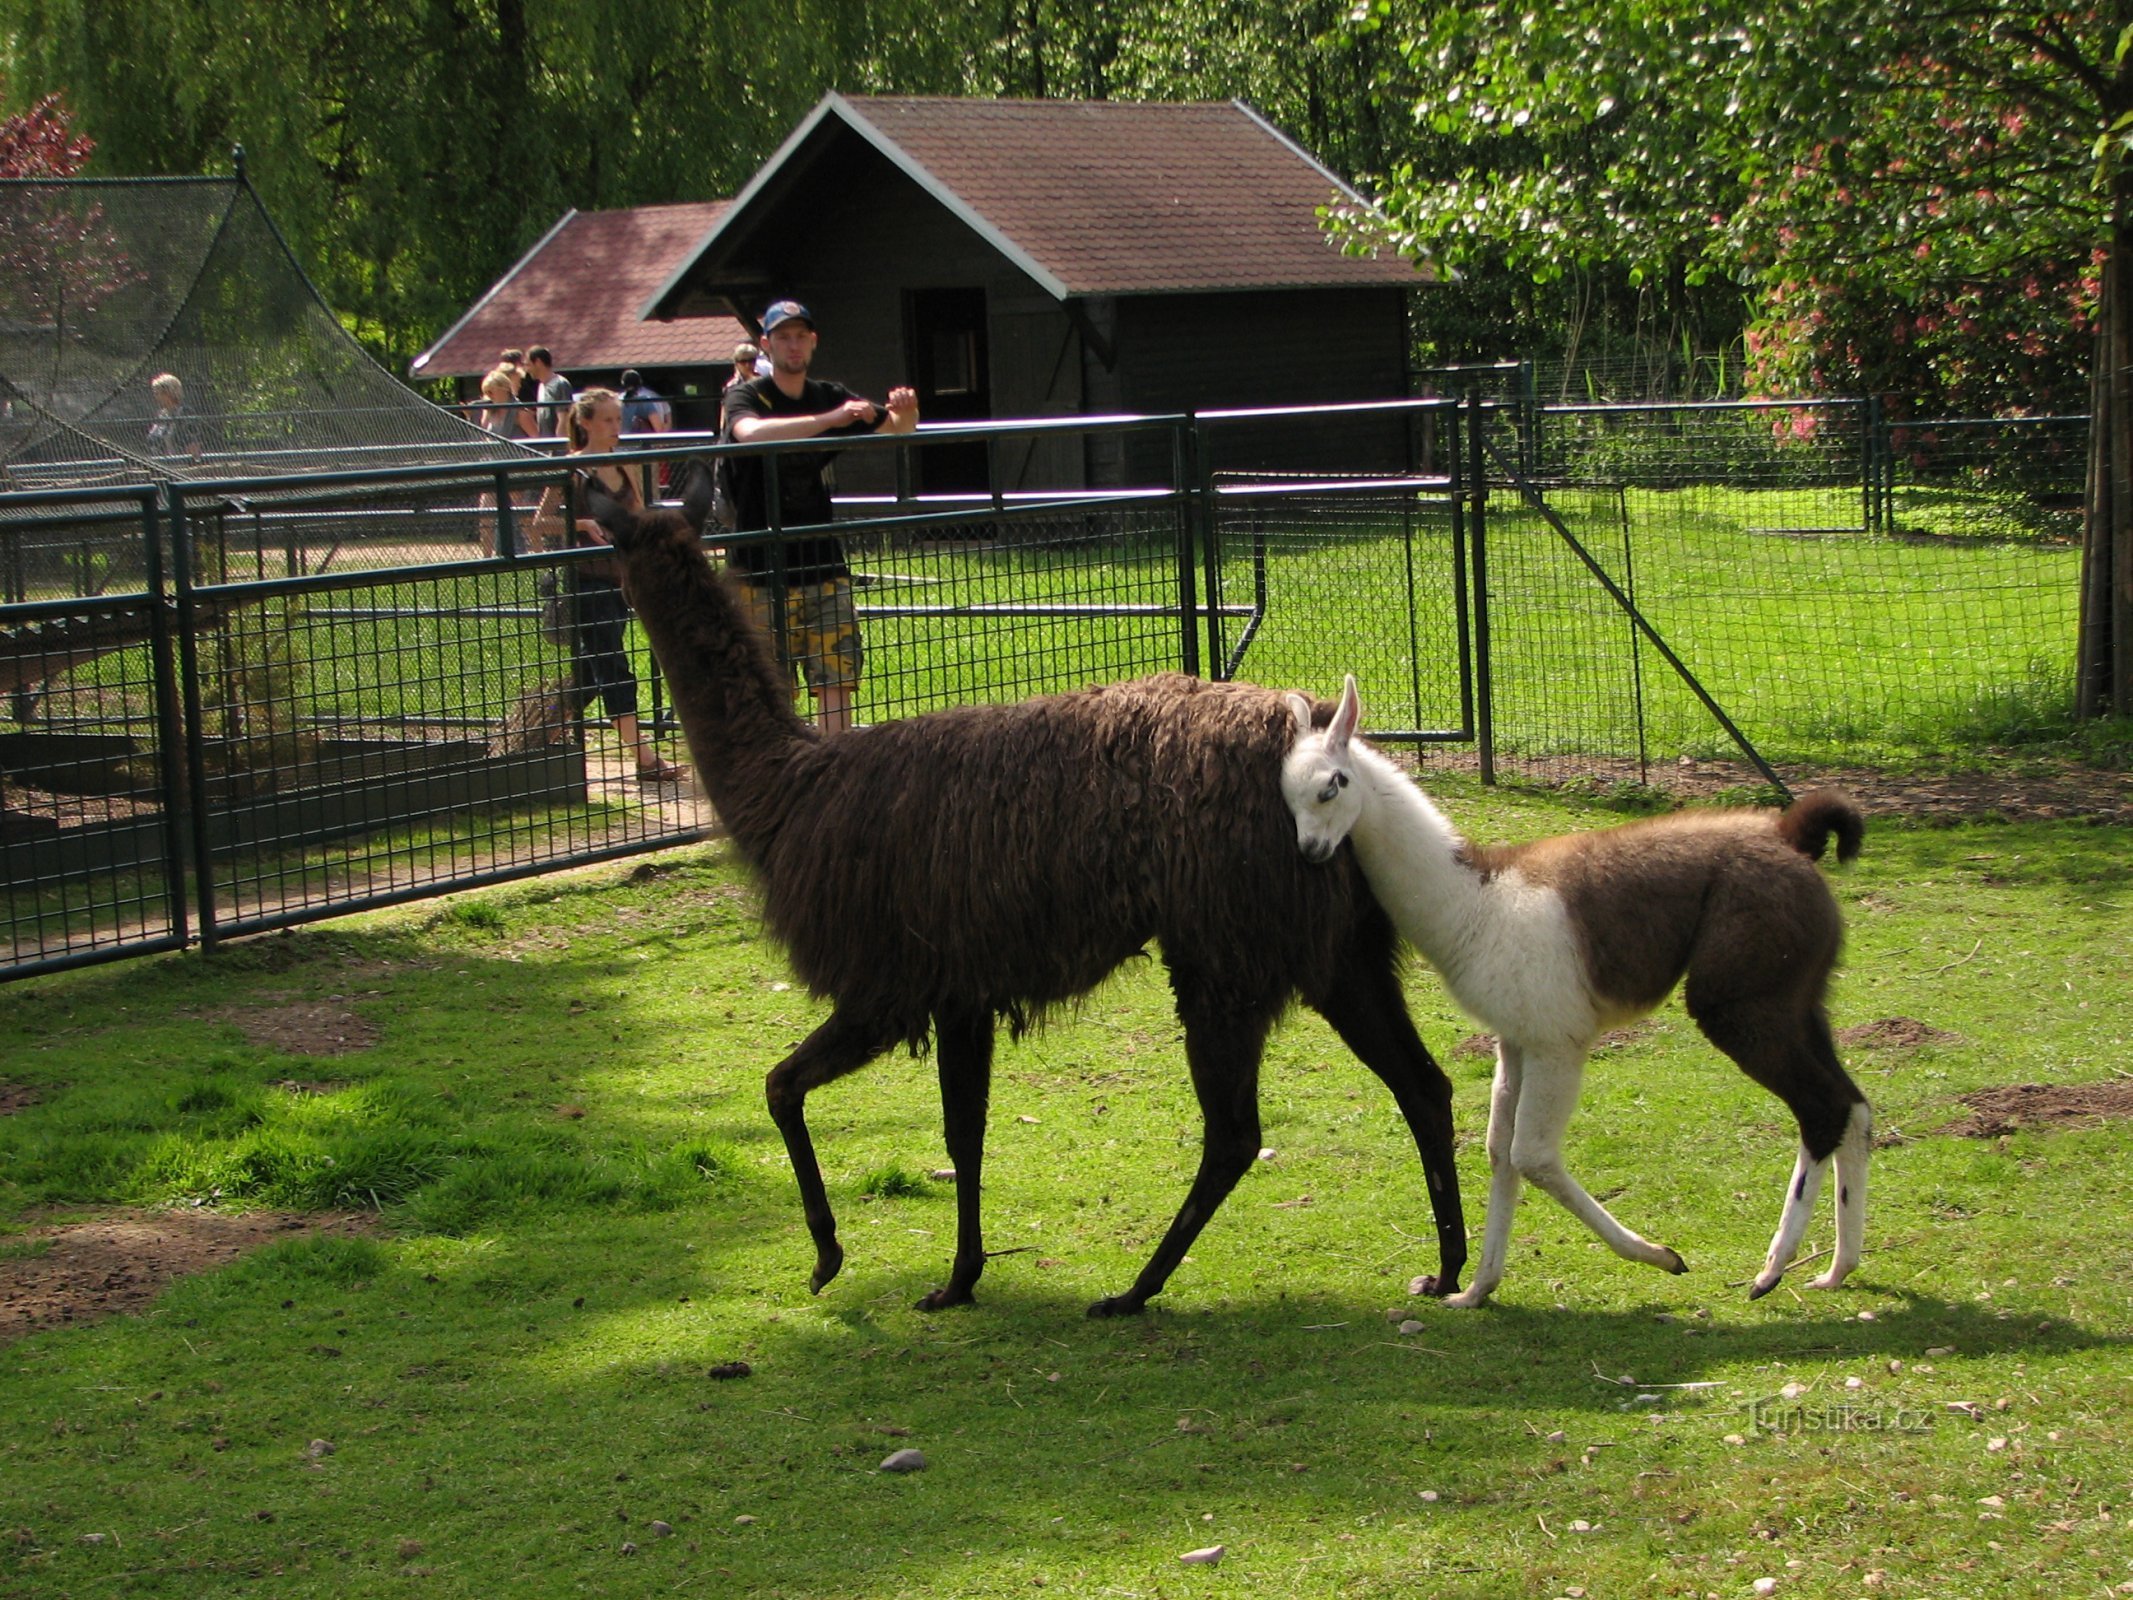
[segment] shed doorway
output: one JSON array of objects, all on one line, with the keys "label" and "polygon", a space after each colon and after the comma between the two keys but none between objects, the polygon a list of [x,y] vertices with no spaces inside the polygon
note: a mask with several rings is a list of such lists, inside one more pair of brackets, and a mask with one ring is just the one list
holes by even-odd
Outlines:
[{"label": "shed doorway", "polygon": [[[988,420],[992,416],[985,289],[973,287],[917,289],[906,291],[905,321],[911,379],[918,394],[921,420],[935,424]],[[929,445],[917,451],[917,489],[922,493],[985,493],[989,487],[987,452],[981,439]]]}]

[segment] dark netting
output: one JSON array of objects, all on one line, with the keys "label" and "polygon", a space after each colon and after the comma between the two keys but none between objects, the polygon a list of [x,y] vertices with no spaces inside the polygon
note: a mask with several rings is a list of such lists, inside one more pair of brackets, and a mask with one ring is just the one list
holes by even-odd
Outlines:
[{"label": "dark netting", "polygon": [[[250,186],[240,179],[0,182],[0,482],[19,489],[91,485],[144,477],[228,479],[490,460],[513,451],[485,432],[412,394],[351,338],[299,268]],[[150,385],[162,373],[182,383],[182,409],[166,415]]]}]

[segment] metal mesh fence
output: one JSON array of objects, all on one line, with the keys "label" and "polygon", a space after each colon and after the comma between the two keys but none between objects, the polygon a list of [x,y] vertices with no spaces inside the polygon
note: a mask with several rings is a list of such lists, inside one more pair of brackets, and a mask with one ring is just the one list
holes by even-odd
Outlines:
[{"label": "metal mesh fence", "polygon": [[[0,881],[10,962],[34,965],[57,951],[88,955],[173,947],[186,934],[178,838],[166,800],[178,781],[171,616],[152,596],[160,584],[153,498],[144,491],[135,501],[131,526],[136,566],[128,581],[106,584],[93,598],[15,603],[5,608],[0,640]],[[101,531],[111,529],[111,508],[59,495],[16,507],[25,519],[37,510],[65,525],[86,514]]]},{"label": "metal mesh fence", "polygon": [[[130,512],[88,494],[5,497],[0,542],[13,583],[0,614],[0,646],[14,691],[0,708],[0,760],[8,774],[4,867],[15,972],[69,965],[127,950],[233,935],[695,837],[714,822],[689,785],[642,781],[617,713],[634,713],[646,743],[664,758],[687,760],[646,643],[617,601],[609,617],[576,580],[591,554],[541,547],[558,524],[534,514],[544,490],[571,491],[561,466],[533,460],[476,473],[442,470],[138,487]],[[841,530],[855,580],[868,659],[858,719],[876,722],[963,700],[1012,698],[1195,665],[1186,565],[1189,498],[1170,485],[1123,493],[1033,494],[943,506],[881,505]],[[638,455],[627,464],[656,495],[658,468]],[[166,631],[160,663],[148,634],[158,618]]]},{"label": "metal mesh fence", "polygon": [[865,667],[854,714],[861,723],[887,720],[950,704],[1009,701],[1183,667],[1179,565],[1180,505],[1175,495],[1038,499],[945,516],[850,527],[843,536],[864,643]]},{"label": "metal mesh fence", "polygon": [[[1138,422],[1184,478],[1120,491],[1057,485],[920,500],[897,469],[898,491],[839,506],[866,658],[855,713],[861,723],[1176,669],[1326,693],[1356,672],[1375,734],[1493,774],[1674,783],[1682,761],[1755,781],[1730,727],[1795,784],[1833,765],[1953,755],[2066,713],[2075,604],[2082,430],[2077,422],[1887,425],[1863,407],[1532,408],[1479,405],[1410,414],[1417,463],[1407,472],[1190,474],[1211,459],[1184,418]],[[535,502],[568,481],[560,464],[523,458],[468,466],[0,495],[0,870],[14,974],[248,931],[696,837],[714,822],[687,787],[642,782],[614,714],[627,704],[659,755],[687,760],[642,634],[618,608],[600,661],[574,572],[589,555],[541,548]],[[1068,480],[1082,442],[1057,427],[997,441],[993,456],[1047,460]],[[879,464],[923,443],[871,440]],[[638,455],[623,459],[655,493],[658,472]]]},{"label": "metal mesh fence", "polygon": [[1257,477],[1216,482],[1212,505],[1211,661],[1222,676],[1333,695],[1345,673],[1355,673],[1368,701],[1371,736],[1380,739],[1470,739],[1471,679],[1468,670],[1464,540],[1445,479],[1280,480]]},{"label": "metal mesh fence", "polygon": [[[1844,764],[1948,753],[2047,725],[2070,706],[2081,451],[2072,429],[2051,421],[1893,430],[1856,404],[1556,408],[1540,413],[1536,441],[1523,440],[1510,416],[1495,419],[1489,461],[1508,481],[1542,497],[1553,521],[1524,498],[1492,501],[1487,547],[1493,726],[1498,755],[1550,777],[1594,770],[1656,782],[1655,767],[1739,756],[1695,686],[1705,689],[1769,761],[1794,778]],[[1574,539],[1687,668],[1678,674],[1568,542]]]}]

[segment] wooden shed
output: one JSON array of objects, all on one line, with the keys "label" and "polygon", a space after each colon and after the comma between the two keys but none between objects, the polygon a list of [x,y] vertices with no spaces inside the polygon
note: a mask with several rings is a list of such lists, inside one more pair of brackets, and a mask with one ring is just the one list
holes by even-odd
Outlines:
[{"label": "wooden shed", "polygon": [[[878,397],[901,381],[917,387],[925,421],[1089,415],[1391,399],[1407,393],[1408,295],[1436,274],[1396,254],[1346,254],[1324,225],[1330,212],[1370,213],[1368,201],[1244,104],[969,100],[828,95],[643,301],[638,314],[651,325],[731,318],[753,327],[769,300],[790,295],[811,307],[821,336],[816,371]],[[1224,428],[1217,465],[1294,469],[1401,465],[1409,444],[1400,424],[1345,421]],[[1007,489],[1100,485],[1168,476],[1167,447],[1090,434],[1014,448],[1002,463]],[[983,447],[937,446],[921,453],[921,489],[982,486]],[[844,487],[862,489],[881,463],[854,458]]]}]

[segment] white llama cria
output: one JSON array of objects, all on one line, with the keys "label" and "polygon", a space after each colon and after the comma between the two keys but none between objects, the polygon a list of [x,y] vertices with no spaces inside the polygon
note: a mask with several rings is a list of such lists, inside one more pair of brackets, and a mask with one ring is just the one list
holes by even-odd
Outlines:
[{"label": "white llama cria", "polygon": [[1836,1288],[1861,1259],[1871,1109],[1838,1060],[1822,1000],[1841,942],[1841,913],[1814,863],[1834,833],[1840,861],[1857,855],[1864,825],[1850,800],[1828,792],[1806,795],[1784,811],[1695,811],[1503,849],[1471,847],[1414,783],[1356,734],[1362,710],[1351,675],[1329,725],[1317,728],[1310,701],[1290,695],[1298,731],[1281,776],[1304,856],[1325,862],[1348,837],[1374,894],[1467,1012],[1499,1037],[1487,1141],[1492,1177],[1478,1273],[1451,1305],[1479,1306],[1501,1280],[1522,1176],[1556,1198],[1624,1258],[1685,1272],[1680,1255],[1625,1228],[1567,1172],[1560,1152],[1588,1053],[1602,1032],[1655,1010],[1685,977],[1685,1006],[1709,1039],[1794,1112],[1802,1142],[1775,1236],[1750,1298],[1772,1290],[1797,1252],[1833,1156],[1838,1184],[1834,1257],[1812,1287]]}]

